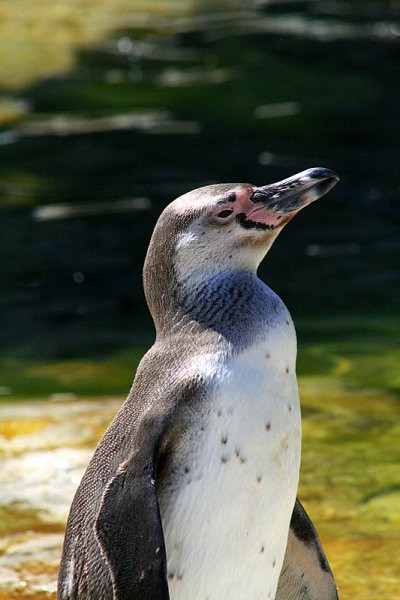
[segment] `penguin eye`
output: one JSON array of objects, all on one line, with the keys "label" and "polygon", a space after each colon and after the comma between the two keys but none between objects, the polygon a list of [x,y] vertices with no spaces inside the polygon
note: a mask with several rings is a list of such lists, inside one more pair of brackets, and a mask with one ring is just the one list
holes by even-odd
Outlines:
[{"label": "penguin eye", "polygon": [[231,215],[233,211],[228,209],[229,210],[224,210],[217,214],[216,216],[220,218],[224,219],[230,216]]}]

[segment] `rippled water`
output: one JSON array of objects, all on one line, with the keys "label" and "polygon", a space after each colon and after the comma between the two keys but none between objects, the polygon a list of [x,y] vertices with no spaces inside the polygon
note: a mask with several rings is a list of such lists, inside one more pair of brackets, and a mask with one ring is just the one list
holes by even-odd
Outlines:
[{"label": "rippled water", "polygon": [[[400,150],[397,131],[400,121],[398,63],[399,55],[398,2],[291,2],[217,4],[212,10],[188,3],[155,4],[150,14],[141,4],[103,2],[80,17],[60,1],[48,7],[48,19],[32,7],[32,17],[43,29],[55,27],[53,35],[42,40],[60,51],[60,67],[50,62],[32,72],[27,55],[48,55],[22,19],[28,52],[11,60],[18,64],[20,88],[12,90],[7,60],[3,59],[4,108],[0,136],[0,246],[3,288],[0,292],[3,319],[0,341],[6,353],[49,358],[88,357],[96,335],[96,352],[104,355],[132,344],[140,314],[139,342],[151,327],[141,288],[141,264],[154,223],[164,205],[183,192],[214,181],[250,181],[262,185],[315,165],[327,166],[337,171],[342,181],[328,196],[297,217],[277,241],[260,273],[282,295],[294,315],[386,316],[396,313],[399,301],[398,214]],[[70,68],[62,71],[67,45]],[[4,29],[18,38],[17,24]],[[43,67],[49,77],[40,77]]]},{"label": "rippled water", "polygon": [[85,3],[86,9],[56,0],[39,4],[27,0],[24,15],[6,0],[0,23],[0,268],[1,272],[0,453],[2,461],[0,492],[0,599],[15,597],[52,598],[64,524],[70,499],[93,448],[129,387],[139,358],[153,336],[142,293],[141,268],[151,230],[163,206],[182,192],[215,181],[249,181],[262,185],[312,166],[327,166],[339,172],[341,183],[325,198],[303,212],[283,232],[261,269],[261,275],[286,302],[297,324],[304,430],[303,462],[300,494],[320,531],[343,598],[400,598],[398,551],[400,536],[398,307],[399,303],[399,86],[400,2],[313,1],[203,4],[180,1],[144,3],[129,1]]}]

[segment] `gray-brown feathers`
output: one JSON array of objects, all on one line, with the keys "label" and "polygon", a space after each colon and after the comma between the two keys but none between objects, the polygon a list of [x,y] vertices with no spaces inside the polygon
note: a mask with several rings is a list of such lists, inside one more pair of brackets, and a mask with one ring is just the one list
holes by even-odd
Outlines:
[{"label": "gray-brown feathers", "polygon": [[75,496],[68,521],[59,578],[58,599],[65,600],[127,600],[133,597],[137,600],[165,600],[169,597],[166,581],[166,558],[155,483],[158,458],[162,447],[168,445],[171,436],[178,436],[184,421],[179,414],[191,403],[200,402],[203,393],[201,382],[197,380],[195,370],[179,377],[176,372],[177,354],[155,344],[144,358],[139,366],[133,387],[126,401],[99,444]]},{"label": "gray-brown feathers", "polygon": [[337,589],[327,560],[315,528],[300,502],[297,499],[292,515],[285,558],[278,585],[276,600],[338,600]]},{"label": "gray-brown feathers", "polygon": [[[142,360],[127,399],[97,447],[75,496],[68,521],[59,576],[58,600],[168,600],[167,559],[168,535],[164,533],[160,510],[168,485],[181,484],[172,471],[177,464],[183,473],[188,465],[179,463],[181,449],[188,439],[202,444],[202,418],[213,411],[218,403],[216,380],[220,373],[228,373],[235,359],[247,348],[256,348],[253,372],[261,383],[254,398],[250,398],[246,362],[238,367],[247,376],[237,377],[242,418],[234,431],[242,433],[248,405],[253,410],[252,402],[259,402],[258,411],[267,410],[261,421],[256,415],[246,431],[251,447],[255,428],[261,423],[257,439],[267,440],[276,435],[275,423],[281,422],[283,446],[277,442],[282,452],[287,453],[290,434],[297,453],[287,463],[286,476],[275,476],[275,483],[283,493],[274,499],[273,520],[290,486],[290,496],[280,522],[286,524],[279,542],[281,566],[284,554],[287,529],[296,492],[300,451],[299,439],[300,419],[286,432],[289,417],[284,411],[288,402],[279,402],[289,388],[293,401],[298,402],[294,363],[296,346],[294,329],[284,304],[256,275],[256,268],[272,243],[280,226],[274,224],[274,230],[244,227],[235,217],[246,210],[250,224],[262,208],[251,199],[254,188],[246,184],[226,184],[202,188],[179,198],[165,209],[156,226],[147,254],[143,276],[146,299],[156,327],[156,342]],[[276,600],[333,600],[337,598],[335,585],[316,532],[300,503],[295,503],[286,552],[276,595]],[[274,448],[256,444],[255,460],[274,466]],[[329,176],[313,170],[298,175],[308,191],[312,180]],[[193,560],[189,565],[194,573],[193,598],[198,574],[207,579]],[[264,572],[257,568],[259,591],[265,590]],[[220,481],[220,507],[227,507],[223,491],[225,479]],[[240,496],[241,482],[235,472],[231,480]],[[229,375],[224,375],[229,400],[238,391],[229,389]],[[275,591],[279,572],[274,557],[275,574],[271,590]],[[210,461],[220,469],[220,457],[207,457],[207,466]],[[261,501],[263,508],[270,509],[269,497],[263,494]],[[240,523],[240,509],[236,518],[228,522],[228,527]],[[233,565],[235,571],[247,557],[240,556]],[[228,440],[224,430],[216,439],[220,451],[221,438]],[[259,218],[260,223],[269,224],[265,211]],[[215,478],[209,476],[208,484],[213,494]],[[265,472],[258,489],[265,485],[269,474]],[[257,518],[261,526],[265,511],[258,511]],[[227,473],[234,461],[221,467]],[[291,357],[292,365],[289,376],[287,357]],[[206,500],[204,507],[207,522],[209,506]],[[193,455],[185,447],[185,460]],[[279,217],[273,214],[271,220],[279,224]],[[186,511],[191,526],[192,512]],[[291,376],[295,385],[287,388]],[[264,447],[270,461],[264,461]],[[274,409],[276,419],[267,412]],[[207,555],[209,546],[203,543]]]}]

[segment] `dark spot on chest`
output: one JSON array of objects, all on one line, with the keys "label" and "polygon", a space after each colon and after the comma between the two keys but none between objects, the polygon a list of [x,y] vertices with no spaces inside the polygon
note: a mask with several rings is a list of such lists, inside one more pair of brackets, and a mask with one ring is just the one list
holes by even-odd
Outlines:
[{"label": "dark spot on chest", "polygon": [[169,574],[168,572],[168,579],[171,580],[176,579],[177,581],[181,581],[183,577],[183,575],[181,574],[177,574],[176,576],[174,572],[170,572]]},{"label": "dark spot on chest", "polygon": [[241,457],[240,450],[236,449],[235,452],[236,457],[238,458],[241,464],[243,464],[247,461],[246,460],[242,455]]}]

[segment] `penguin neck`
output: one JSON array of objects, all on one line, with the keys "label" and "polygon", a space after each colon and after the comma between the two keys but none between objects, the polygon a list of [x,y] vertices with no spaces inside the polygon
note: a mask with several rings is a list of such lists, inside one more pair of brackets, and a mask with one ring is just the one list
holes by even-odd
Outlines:
[{"label": "penguin neck", "polygon": [[247,345],[246,340],[254,339],[265,331],[265,326],[274,322],[279,313],[280,299],[257,276],[255,272],[241,271],[224,271],[205,279],[197,279],[188,278],[177,290],[177,296],[179,304],[184,314],[192,321],[196,322],[199,326],[220,334],[235,344]]},{"label": "penguin neck", "polygon": [[209,276],[201,277],[197,274],[193,276],[188,275],[185,279],[178,279],[173,269],[158,300],[158,307],[162,306],[162,312],[157,314],[154,319],[158,339],[175,336],[180,337],[189,333],[197,338],[199,344],[218,343],[223,340],[235,352],[243,349],[265,334],[265,329],[276,326],[283,319],[283,312],[287,312],[282,302],[276,294],[258,278],[255,272],[243,271],[224,271]]},{"label": "penguin neck", "polygon": [[[181,232],[186,229],[186,223],[168,219],[163,215],[159,220],[150,243],[145,262],[143,276],[145,296],[154,322],[158,341],[189,334],[196,337],[196,344],[204,341],[208,345],[220,341],[229,343],[234,349],[246,347],[257,337],[265,332],[265,327],[275,327],[288,313],[279,297],[257,277],[256,266],[232,269],[221,268],[211,272],[193,264],[187,269],[178,268],[176,253],[176,242]],[[185,219],[190,220],[190,215],[185,215]]]},{"label": "penguin neck", "polygon": [[144,293],[156,329],[157,339],[167,335],[170,330],[178,328],[179,323],[182,319],[182,309],[176,296],[176,291],[178,284],[174,267],[174,243],[180,231],[186,224],[185,219],[189,222],[191,217],[190,213],[181,216],[181,219],[168,219],[167,209],[159,218],[149,245],[144,265],[143,274]]}]

